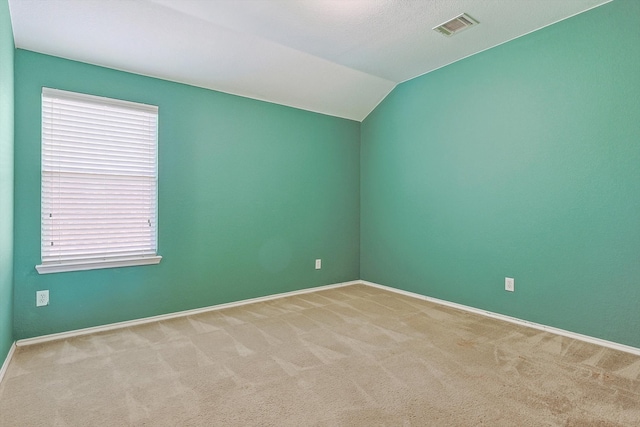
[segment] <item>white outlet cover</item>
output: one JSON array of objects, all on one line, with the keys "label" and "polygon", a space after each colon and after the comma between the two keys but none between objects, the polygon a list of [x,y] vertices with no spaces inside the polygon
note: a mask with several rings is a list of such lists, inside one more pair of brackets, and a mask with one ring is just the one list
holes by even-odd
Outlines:
[{"label": "white outlet cover", "polygon": [[36,294],[36,307],[46,306],[49,305],[49,291],[47,290],[43,290],[41,291],[37,291]]},{"label": "white outlet cover", "polygon": [[315,262],[315,269],[321,269],[321,261],[322,263],[321,259],[316,259]]},{"label": "white outlet cover", "polygon": [[514,292],[515,288],[514,290],[515,281],[514,278],[505,277],[505,290],[507,291]]}]

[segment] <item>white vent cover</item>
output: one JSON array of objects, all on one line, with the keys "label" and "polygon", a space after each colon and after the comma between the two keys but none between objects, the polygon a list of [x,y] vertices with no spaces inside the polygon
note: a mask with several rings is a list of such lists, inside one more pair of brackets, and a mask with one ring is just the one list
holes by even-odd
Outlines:
[{"label": "white vent cover", "polygon": [[479,22],[466,14],[462,14],[440,25],[433,28],[433,30],[437,31],[446,36],[451,36],[479,23]]}]

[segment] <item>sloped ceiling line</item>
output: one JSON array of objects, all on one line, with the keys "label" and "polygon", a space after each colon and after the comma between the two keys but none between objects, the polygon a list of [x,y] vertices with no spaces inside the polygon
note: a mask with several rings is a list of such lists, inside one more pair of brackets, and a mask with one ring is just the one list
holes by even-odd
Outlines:
[{"label": "sloped ceiling line", "polygon": [[[188,84],[353,120],[361,121],[400,83],[468,56],[602,4],[609,0],[236,0],[9,0],[16,47],[88,63]],[[479,25],[452,38],[444,37],[431,29],[435,26],[464,12],[481,21]]]}]

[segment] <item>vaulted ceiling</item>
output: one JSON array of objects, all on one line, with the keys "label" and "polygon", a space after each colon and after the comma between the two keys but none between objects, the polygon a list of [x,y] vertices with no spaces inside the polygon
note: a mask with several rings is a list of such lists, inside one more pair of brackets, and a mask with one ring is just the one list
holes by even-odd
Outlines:
[{"label": "vaulted ceiling", "polygon": [[[611,0],[9,0],[16,47],[70,59],[179,82],[359,121],[363,120],[397,84],[602,4]],[[452,37],[445,37],[431,29],[461,14],[466,13],[481,23]]]}]

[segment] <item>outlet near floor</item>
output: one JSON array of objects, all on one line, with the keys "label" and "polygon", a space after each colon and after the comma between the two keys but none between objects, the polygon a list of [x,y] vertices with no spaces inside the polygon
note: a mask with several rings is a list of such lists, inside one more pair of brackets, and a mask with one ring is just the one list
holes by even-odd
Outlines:
[{"label": "outlet near floor", "polygon": [[507,291],[514,292],[514,278],[510,278],[506,277],[505,280],[505,290]]},{"label": "outlet near floor", "polygon": [[41,291],[37,291],[36,294],[36,307],[46,306],[49,305],[49,290],[43,290]]}]

